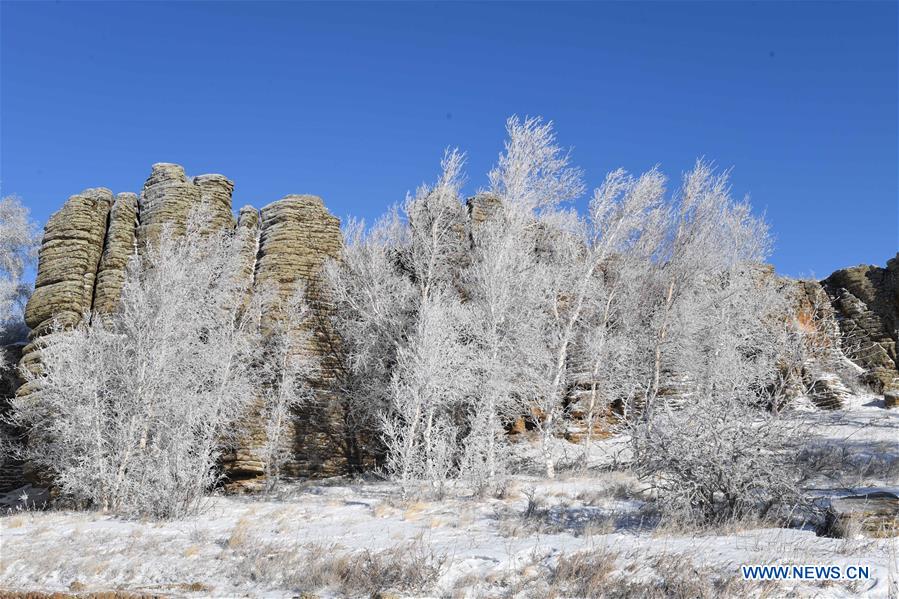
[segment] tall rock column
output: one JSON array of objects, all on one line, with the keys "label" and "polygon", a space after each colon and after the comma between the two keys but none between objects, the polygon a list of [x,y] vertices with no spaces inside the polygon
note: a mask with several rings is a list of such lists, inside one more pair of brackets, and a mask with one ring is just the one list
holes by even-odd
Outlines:
[{"label": "tall rock column", "polygon": [[224,229],[234,229],[235,221],[232,211],[232,195],[235,184],[224,176],[219,174],[207,174],[194,177],[193,184],[200,189],[200,204],[209,211],[209,230]]},{"label": "tall rock column", "polygon": [[[260,212],[260,238],[255,280],[255,286],[273,285],[282,298],[287,299],[300,281],[305,287],[308,301],[313,312],[313,328],[310,342],[306,350],[319,359],[320,367],[316,380],[310,382],[316,390],[317,400],[301,410],[290,436],[292,441],[292,458],[283,470],[292,475],[329,475],[343,471],[347,466],[347,453],[344,446],[343,416],[338,402],[329,391],[336,366],[330,357],[330,347],[327,326],[327,313],[330,307],[321,287],[321,269],[326,259],[339,257],[342,249],[342,237],[339,220],[328,212],[320,198],[312,195],[290,195],[264,207]],[[263,315],[263,326],[281,316],[275,312]]]},{"label": "tall rock column", "polygon": [[139,247],[147,243],[155,241],[166,227],[170,227],[173,234],[184,234],[189,213],[201,202],[201,188],[193,183],[185,174],[183,167],[169,163],[155,163],[152,167],[150,176],[145,183],[139,201],[139,224],[137,238]]},{"label": "tall rock column", "polygon": [[[113,199],[112,191],[105,188],[91,188],[70,197],[59,211],[53,214],[47,223],[40,247],[35,288],[25,308],[25,322],[31,330],[28,343],[22,350],[20,367],[37,373],[40,368],[41,347],[55,323],[65,328],[75,326],[91,311],[97,272],[106,235],[107,221]],[[38,390],[35,383],[26,383],[15,391],[22,398]]]},{"label": "tall rock column", "polygon": [[96,312],[111,313],[116,309],[125,280],[128,263],[134,253],[136,245],[136,231],[138,216],[138,196],[133,193],[120,193],[116,197],[110,213],[104,248],[98,269],[96,286],[94,291],[93,308]]},{"label": "tall rock column", "polygon": [[62,326],[71,326],[80,322],[83,314],[91,309],[97,270],[106,236],[107,218],[113,202],[112,192],[105,188],[96,188],[71,196],[61,209],[51,216],[46,226],[39,253],[38,271],[35,282],[35,289],[25,309],[25,320],[35,336],[43,334],[55,318]]}]

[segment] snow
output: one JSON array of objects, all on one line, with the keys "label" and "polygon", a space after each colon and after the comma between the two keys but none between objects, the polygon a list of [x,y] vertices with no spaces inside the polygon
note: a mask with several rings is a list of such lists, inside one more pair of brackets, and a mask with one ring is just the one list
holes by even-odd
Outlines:
[{"label": "snow", "polygon": [[[774,594],[825,597],[887,597],[899,578],[896,539],[817,537],[812,530],[740,527],[710,531],[680,530],[640,519],[641,501],[628,494],[640,486],[626,473],[596,470],[597,462],[609,463],[620,450],[621,439],[600,440],[589,454],[592,470],[569,469],[552,481],[525,475],[513,476],[502,497],[475,498],[452,492],[443,500],[400,501],[395,486],[383,481],[339,479],[288,483],[270,497],[212,496],[199,518],[161,522],[119,520],[94,512],[49,511],[17,513],[0,518],[0,590],[95,591],[119,589],[185,596],[248,597],[290,597],[299,595],[293,562],[278,563],[317,545],[333,557],[366,550],[379,551],[409,544],[446,559],[428,596],[530,596],[561,556],[590,551],[607,558],[613,579],[648,580],[658,575],[652,564],[685,562],[701,568],[698,573],[684,572],[685,577],[723,576],[738,579],[740,565],[809,564],[868,565],[874,578],[857,582],[778,582]],[[873,397],[861,397],[837,412],[797,411],[793,417],[809,420],[821,441],[847,448],[855,460],[881,460],[870,478],[816,482],[822,495],[836,495],[876,488],[899,493],[899,412],[884,410]],[[584,448],[571,446],[566,450],[575,465]],[[338,588],[317,589],[320,596],[341,596]],[[537,515],[524,517],[530,500]],[[263,567],[267,560],[274,565],[275,576]]]}]

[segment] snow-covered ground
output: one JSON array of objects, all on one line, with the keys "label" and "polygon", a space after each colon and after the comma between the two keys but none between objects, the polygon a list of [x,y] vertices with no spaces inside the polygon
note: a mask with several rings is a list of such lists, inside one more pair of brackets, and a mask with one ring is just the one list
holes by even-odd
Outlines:
[{"label": "snow-covered ground", "polygon": [[[737,526],[711,531],[684,530],[643,518],[635,482],[626,472],[568,469],[552,482],[522,475],[512,478],[501,497],[477,498],[453,495],[438,501],[402,501],[391,483],[342,479],[288,484],[271,497],[212,497],[200,518],[165,522],[122,521],[97,513],[54,511],[20,513],[1,517],[0,590],[55,591],[137,591],[176,596],[253,597],[296,597],[308,592],[321,596],[368,596],[386,587],[398,596],[490,597],[495,596],[736,596],[895,597],[899,590],[899,550],[896,539],[818,537],[810,530]],[[794,417],[808,420],[829,446],[839,445],[850,471],[817,482],[821,495],[839,495],[875,488],[899,493],[899,411],[885,410],[868,396],[837,412],[799,411]],[[851,582],[742,582],[740,565],[861,565],[870,567],[871,579]],[[621,441],[613,439],[601,441],[591,453],[593,462],[613,460]],[[577,464],[582,447],[566,447],[570,463]]]}]

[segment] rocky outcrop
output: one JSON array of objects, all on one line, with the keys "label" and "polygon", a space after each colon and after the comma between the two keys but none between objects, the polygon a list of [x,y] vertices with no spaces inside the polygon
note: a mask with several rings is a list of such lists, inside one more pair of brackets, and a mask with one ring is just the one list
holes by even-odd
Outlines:
[{"label": "rocky outcrop", "polygon": [[[286,301],[300,282],[305,288],[306,298],[313,312],[310,325],[313,329],[304,350],[319,358],[319,367],[315,380],[310,381],[316,393],[316,399],[305,408],[290,434],[293,458],[285,465],[285,472],[296,474],[330,475],[344,471],[348,466],[349,457],[344,443],[343,414],[340,403],[331,391],[336,365],[331,352],[331,340],[327,326],[327,314],[331,306],[321,288],[320,273],[325,260],[341,256],[342,244],[339,219],[330,214],[319,197],[310,195],[289,195],[262,208],[260,212],[260,233],[258,257],[255,274],[255,287],[272,286],[282,301]],[[263,328],[269,327],[283,315],[270,310],[263,317]]]},{"label": "rocky outcrop", "polygon": [[[42,339],[54,326],[69,327],[77,325],[91,311],[97,274],[106,236],[108,216],[113,202],[113,193],[105,188],[91,188],[70,197],[59,211],[53,214],[49,219],[41,242],[35,288],[25,308],[24,314],[25,322],[30,329],[29,342],[23,349],[20,366],[33,372],[39,371]],[[27,395],[35,390],[34,383],[18,387],[16,394],[22,396]]]},{"label": "rocky outcrop", "polygon": [[822,286],[833,303],[842,336],[843,350],[849,358],[866,370],[865,381],[878,393],[899,390],[899,370],[897,366],[897,347],[899,343],[899,254],[887,262],[886,268],[865,265],[839,270],[823,281]]},{"label": "rocky outcrop", "polygon": [[[113,312],[118,304],[130,257],[148,243],[153,243],[166,228],[175,235],[184,233],[192,210],[205,209],[209,229],[233,230],[240,237],[238,277],[250,296],[253,289],[269,285],[284,300],[300,282],[306,290],[314,315],[304,350],[317,356],[321,365],[316,380],[311,381],[318,392],[316,407],[299,416],[298,424],[291,437],[295,459],[284,469],[291,474],[333,474],[346,467],[347,460],[338,429],[343,416],[329,390],[336,362],[330,356],[331,339],[324,325],[330,306],[321,292],[319,274],[324,260],[339,257],[343,243],[338,219],[329,213],[320,198],[308,195],[290,195],[265,207],[260,211],[246,205],[235,220],[231,206],[234,184],[224,176],[213,174],[189,178],[181,166],[169,163],[154,164],[140,196],[122,192],[114,199],[110,189],[90,189],[74,196],[48,222],[40,254],[36,290],[26,308],[26,319],[33,332],[20,364],[33,370],[39,369],[39,349],[53,337],[45,336],[54,321],[65,328],[77,324],[85,314]],[[247,436],[230,461],[231,472],[240,476],[257,476],[264,469],[253,449],[260,444],[261,428],[250,413]],[[271,326],[280,316],[275,309],[264,314],[263,327]],[[34,389],[19,387],[19,394],[32,393]]]},{"label": "rocky outcrop", "polygon": [[114,311],[118,303],[125,279],[128,263],[134,254],[136,245],[136,229],[138,218],[138,199],[135,193],[121,193],[117,195],[110,212],[109,221],[102,256],[99,264],[92,308],[97,312],[108,313]]},{"label": "rocky outcrop", "polygon": [[[157,163],[152,166],[151,174],[145,183],[139,200],[139,224],[137,235],[139,247],[147,243],[155,241],[166,227],[170,228],[173,234],[182,234],[185,230],[190,212],[199,205],[201,198],[201,188],[193,183],[185,174],[183,167],[169,163]],[[208,196],[213,194],[207,189]]]},{"label": "rocky outcrop", "polygon": [[193,178],[193,184],[200,189],[200,203],[203,208],[208,211],[209,230],[234,229],[235,221],[232,211],[232,194],[234,187],[233,182],[219,174],[205,174]]},{"label": "rocky outcrop", "polygon": [[43,334],[54,320],[65,326],[77,324],[85,313],[91,309],[95,281],[106,235],[107,218],[113,202],[112,192],[104,188],[90,189],[70,197],[60,210],[51,216],[46,226],[39,253],[39,262],[34,291],[25,309],[25,321],[35,335]]},{"label": "rocky outcrop", "polygon": [[794,391],[796,395],[806,393],[817,406],[826,409],[841,408],[852,393],[847,383],[857,375],[856,370],[846,358],[841,349],[841,334],[837,321],[836,313],[826,293],[818,282],[811,280],[795,280],[783,278],[784,284],[793,287],[794,311],[796,322],[804,334],[804,351],[806,358],[799,372],[786,374],[788,379],[795,385]]},{"label": "rocky outcrop", "polygon": [[488,193],[481,193],[473,197],[467,199],[466,204],[471,224],[473,228],[499,215],[502,209],[502,204],[500,198]]},{"label": "rocky outcrop", "polygon": [[[307,292],[316,299],[321,266],[328,257],[336,258],[341,254],[342,240],[338,219],[329,213],[319,197],[310,195],[289,195],[262,208],[260,212],[260,240],[255,282],[256,287],[271,285],[276,289],[281,299],[286,300],[293,291],[297,282],[301,281],[308,286]],[[276,312],[265,315],[265,320],[280,317]]]}]

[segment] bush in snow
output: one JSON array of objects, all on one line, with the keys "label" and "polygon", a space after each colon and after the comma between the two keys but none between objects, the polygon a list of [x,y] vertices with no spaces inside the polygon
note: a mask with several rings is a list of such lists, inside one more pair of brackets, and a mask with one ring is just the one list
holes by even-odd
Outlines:
[{"label": "bush in snow", "polygon": [[195,511],[205,491],[217,481],[216,463],[223,449],[239,434],[238,420],[253,402],[257,386],[253,366],[258,360],[260,347],[257,336],[258,306],[242,307],[245,290],[232,274],[238,272],[235,239],[224,233],[202,234],[203,217],[194,217],[184,237],[166,234],[131,260],[118,311],[108,315],[95,315],[73,330],[57,330],[42,339],[40,372],[23,374],[38,391],[12,401],[11,423],[27,431],[28,441],[23,457],[50,474],[65,496],[122,515],[177,517]]},{"label": "bush in snow", "polygon": [[631,428],[635,468],[638,475],[651,485],[663,515],[681,522],[712,523],[747,517],[765,517],[786,507],[801,510],[809,505],[801,489],[802,472],[798,460],[804,436],[787,420],[773,413],[762,411],[738,402],[730,404],[702,398],[675,410],[659,406],[648,420],[641,420]]}]

